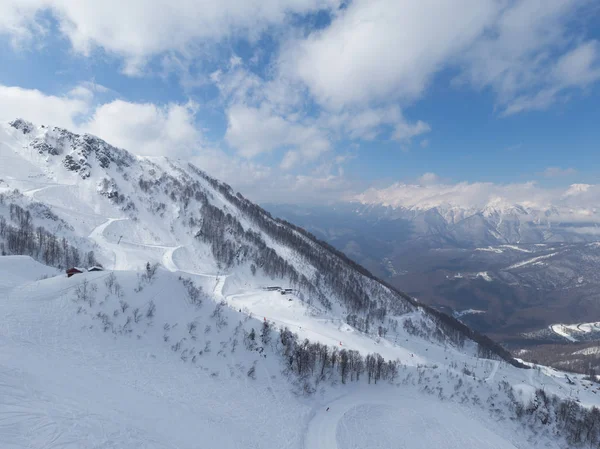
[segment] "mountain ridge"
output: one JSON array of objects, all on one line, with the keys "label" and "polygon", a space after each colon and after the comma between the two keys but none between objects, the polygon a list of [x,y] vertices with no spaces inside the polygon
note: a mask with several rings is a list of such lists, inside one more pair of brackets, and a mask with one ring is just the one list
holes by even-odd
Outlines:
[{"label": "mountain ridge", "polygon": [[[586,444],[600,437],[600,431],[583,438],[578,430],[584,419],[596,423],[596,414],[566,397],[567,380],[562,372],[516,360],[492,340],[474,331],[460,321],[426,305],[386,283],[336,249],[300,227],[277,218],[197,167],[168,159],[136,157],[97,138],[19,121],[0,126],[0,249],[0,311],[7,325],[0,327],[0,391],[8,411],[0,429],[15,447],[73,446],[81,442],[127,447],[197,447],[199,437],[212,447],[234,448],[249,440],[253,446],[325,449],[348,447],[348,441],[364,437],[386,447],[400,438],[410,447],[424,445],[479,449],[481,442],[499,449]],[[574,376],[577,396],[588,405],[596,404],[594,385],[582,376]],[[434,423],[427,435],[412,435],[423,422]],[[81,264],[81,272],[67,278],[63,269]],[[99,272],[84,269],[99,263],[105,267]],[[565,406],[574,411],[570,416],[558,414]],[[388,420],[401,415],[403,423]]]},{"label": "mountain ridge", "polygon": [[[236,267],[253,275],[258,271],[268,277],[283,279],[302,293],[308,304],[324,308],[339,316],[363,316],[359,329],[364,331],[376,325],[387,327],[386,316],[419,309],[432,320],[430,330],[444,328],[439,338],[450,338],[458,342],[465,338],[474,340],[485,350],[491,351],[515,366],[522,366],[500,346],[456,320],[417,302],[409,296],[386,284],[330,245],[291,223],[273,218],[269,213],[234,191],[229,185],[219,182],[191,164],[180,164],[165,158],[159,160],[133,156],[91,135],[77,135],[61,128],[36,127],[20,118],[8,124],[18,135],[12,135],[22,147],[36,151],[29,155],[29,162],[43,168],[32,183],[40,183],[43,176],[55,180],[53,184],[28,190],[26,194],[32,197],[53,189],[69,192],[73,199],[83,197],[90,201],[94,193],[106,198],[101,208],[112,217],[116,208],[123,215],[98,226],[96,220],[80,215],[76,221],[93,221],[88,225],[89,237],[98,248],[97,259],[110,264],[110,251],[114,252],[113,268],[131,268],[131,254],[123,255],[118,244],[134,246],[137,237],[151,237],[155,249],[170,248],[165,254],[147,262],[164,264],[165,257],[172,258],[176,254],[193,252],[184,262],[191,264],[183,270],[197,272],[198,256],[203,255],[203,272],[219,272]],[[57,206],[59,216],[65,205],[54,195],[48,199],[51,208]],[[112,230],[122,234],[111,243],[99,234]],[[200,215],[191,207],[193,202],[199,207]],[[169,230],[159,223],[169,221]],[[137,259],[137,264],[143,265],[143,259]],[[153,219],[153,215],[160,217],[160,222]],[[27,179],[20,184],[27,185]]]}]

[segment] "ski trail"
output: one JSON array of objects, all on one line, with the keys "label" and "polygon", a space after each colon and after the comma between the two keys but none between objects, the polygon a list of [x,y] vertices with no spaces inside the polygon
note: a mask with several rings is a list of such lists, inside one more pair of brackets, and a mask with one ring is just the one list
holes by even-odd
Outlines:
[{"label": "ski trail", "polygon": [[533,366],[532,368],[528,370],[528,377],[529,383],[531,386],[535,386],[534,383],[534,378],[533,380],[534,372],[535,368]]},{"label": "ski trail", "polygon": [[128,218],[108,218],[107,221],[94,228],[88,237],[97,243],[100,247],[104,247],[110,249],[114,255],[113,265],[112,270],[123,270],[128,268],[126,261],[127,261],[126,252],[116,243],[109,241],[104,234],[105,230],[114,222],[128,220]]},{"label": "ski trail", "polygon": [[487,382],[489,382],[493,380],[499,368],[500,364],[500,362],[499,361],[495,361],[495,365],[491,373],[485,380]]},{"label": "ski trail", "polygon": [[217,275],[216,278],[216,283],[213,292],[216,296],[222,299],[225,299],[223,292],[224,285],[227,278],[227,275]]},{"label": "ski trail", "polygon": [[179,246],[173,247],[166,250],[162,258],[162,263],[164,267],[168,270],[172,272],[175,272],[180,271],[173,259],[174,252],[178,250],[178,249],[183,247],[180,244]]},{"label": "ski trail", "polygon": [[513,444],[494,432],[493,423],[478,420],[470,414],[425,398],[404,394],[399,390],[394,391],[387,388],[382,389],[374,385],[368,388],[360,388],[326,404],[319,405],[308,424],[304,442],[304,449],[342,449],[348,447],[359,447],[355,443],[348,446],[349,439],[360,438],[369,426],[368,414],[355,421],[357,413],[384,410],[388,417],[394,417],[389,424],[399,432],[393,435],[377,435],[372,447],[400,447],[408,449],[419,449],[435,447],[444,447],[450,449],[457,449],[467,447],[485,447],[489,449],[516,449]]},{"label": "ski trail", "polygon": [[23,194],[30,197],[35,200],[35,194],[39,192],[55,186],[59,186],[61,184],[49,184],[42,187],[36,188],[23,192]]}]

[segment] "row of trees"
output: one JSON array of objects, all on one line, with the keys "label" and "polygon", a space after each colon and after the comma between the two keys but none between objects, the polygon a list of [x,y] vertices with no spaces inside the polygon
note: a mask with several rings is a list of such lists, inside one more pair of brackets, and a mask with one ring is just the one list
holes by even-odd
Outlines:
[{"label": "row of trees", "polygon": [[[288,328],[280,329],[279,341],[282,354],[286,358],[288,369],[304,380],[312,378],[318,381],[328,379],[337,374],[342,383],[359,381],[363,373],[367,378],[369,383],[376,383],[381,380],[394,380],[398,373],[399,361],[385,361],[380,354],[371,354],[364,357],[357,351],[343,349],[339,350],[320,343],[307,340],[299,341],[298,336],[291,332]],[[265,321],[261,335],[265,333],[264,328],[270,326]]]},{"label": "row of trees", "polygon": [[35,227],[31,212],[12,202],[8,207],[9,212],[8,221],[4,216],[0,216],[0,254],[5,255],[27,255],[45,264],[59,268],[82,265],[91,266],[97,264],[93,251],[83,254],[63,237],[58,237],[41,226]]}]

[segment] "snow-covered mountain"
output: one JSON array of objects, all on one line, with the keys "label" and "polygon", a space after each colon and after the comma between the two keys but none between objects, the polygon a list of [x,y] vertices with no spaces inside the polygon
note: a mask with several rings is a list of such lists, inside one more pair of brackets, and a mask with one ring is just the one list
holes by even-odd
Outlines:
[{"label": "snow-covered mountain", "polygon": [[[410,448],[559,448],[598,443],[600,435],[596,387],[582,376],[564,377],[564,373],[543,367],[525,369],[503,349],[455,319],[431,309],[373,277],[368,271],[300,228],[273,217],[232,189],[191,165],[162,158],[138,158],[95,137],[16,120],[0,127],[0,350],[0,447],[281,448],[339,449],[400,446]],[[67,278],[64,269],[77,266],[81,272]],[[102,264],[100,271],[85,269]]]},{"label": "snow-covered mountain", "polygon": [[600,185],[575,184],[563,191],[541,189],[532,183],[510,186],[501,186],[485,183],[465,184],[453,185],[415,185],[397,184],[381,190],[371,189],[356,197],[356,213],[361,214],[373,213],[386,218],[407,220],[413,224],[414,236],[436,236],[464,246],[488,244],[597,241],[600,237]]}]

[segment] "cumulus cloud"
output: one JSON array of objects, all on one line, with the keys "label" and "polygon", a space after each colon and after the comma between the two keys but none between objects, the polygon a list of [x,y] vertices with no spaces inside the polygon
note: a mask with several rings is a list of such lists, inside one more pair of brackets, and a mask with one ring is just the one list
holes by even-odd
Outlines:
[{"label": "cumulus cloud", "polygon": [[[426,94],[436,75],[448,68],[457,74],[454,85],[492,91],[500,115],[544,109],[578,89],[584,89],[600,80],[600,42],[586,37],[585,27],[572,27],[572,19],[594,5],[592,0],[377,0],[221,0],[181,0],[175,9],[168,0],[139,1],[41,0],[1,0],[0,35],[7,35],[15,45],[24,45],[57,30],[78,54],[92,57],[97,49],[122,59],[126,74],[141,76],[148,61],[158,56],[170,70],[181,65],[187,77],[182,83],[191,86],[210,81],[220,90],[220,107],[228,123],[224,139],[237,153],[231,157],[204,141],[196,123],[196,106],[192,103],[157,104],[119,100],[99,103],[97,90],[83,83],[61,96],[0,85],[0,118],[11,119],[18,114],[40,123],[48,123],[96,133],[114,143],[142,154],[172,154],[181,157],[198,157],[193,148],[202,148],[203,154],[220,154],[229,165],[263,180],[266,175],[303,166],[308,178],[339,186],[343,184],[335,175],[311,172],[317,164],[339,174],[339,163],[332,150],[338,143],[377,139],[396,140],[404,149],[415,139],[425,148],[433,126],[426,117],[409,117],[410,107]],[[207,55],[206,47],[232,39],[245,38],[256,53],[250,60],[229,54],[207,73],[188,69]],[[321,29],[307,28],[296,16],[320,10],[329,11],[331,22]],[[255,44],[265,29],[275,41],[274,53]],[[254,164],[255,158],[276,152],[277,169]],[[545,176],[569,175],[562,169],[550,169]],[[251,72],[252,61],[262,58],[259,70]],[[300,183],[302,178],[285,178],[289,185]],[[280,25],[299,25],[282,33]],[[439,180],[420,180],[425,184],[440,184]],[[462,187],[469,197],[472,188]]]},{"label": "cumulus cloud", "polygon": [[416,2],[409,0],[355,0],[324,30],[290,44],[282,54],[280,63],[289,76],[295,76],[307,85],[318,103],[333,108],[341,108],[349,105],[368,104],[374,101],[386,101],[391,98],[409,100],[420,97],[435,72],[439,70],[476,38],[493,19],[497,10],[497,2],[490,0],[468,0],[448,1],[428,0]]},{"label": "cumulus cloud", "polygon": [[25,89],[18,87],[0,85],[0,120],[7,121],[22,117],[33,122],[42,123],[70,128],[73,127],[76,117],[89,113],[90,105],[87,98],[81,98],[80,92],[75,91],[63,96],[47,95],[38,90],[32,89]]},{"label": "cumulus cloud", "polygon": [[427,133],[431,131],[430,125],[420,120],[414,123],[402,122],[396,124],[393,135],[393,139],[402,142],[409,142],[414,137]]},{"label": "cumulus cloud", "polygon": [[[51,96],[38,91],[0,85],[0,121],[7,122],[20,116],[39,125],[61,126],[76,132],[94,134],[112,144],[139,155],[156,156],[166,156],[192,162],[216,177],[227,182],[255,201],[286,202],[293,198],[295,202],[321,203],[346,197],[355,193],[356,184],[345,178],[341,173],[331,175],[330,170],[313,171],[302,175],[294,175],[275,168],[255,163],[245,158],[230,155],[217,146],[205,141],[195,121],[196,105],[192,103],[158,105],[150,103],[135,103],[119,100],[96,104],[92,87],[85,84],[73,88],[63,96]],[[298,153],[299,157],[311,157],[309,149],[304,153]],[[305,137],[312,133],[306,132]]]},{"label": "cumulus cloud", "polygon": [[50,27],[44,20],[42,12],[49,12],[58,23],[59,31],[67,37],[76,52],[87,55],[96,47],[100,47],[111,53],[124,57],[126,73],[137,74],[149,57],[170,51],[188,53],[197,45],[234,36],[243,36],[255,39],[269,26],[282,24],[290,14],[299,14],[320,9],[327,9],[337,6],[339,0],[292,0],[288,1],[270,0],[186,0],[178,1],[176,6],[169,0],[129,0],[125,2],[114,0],[2,0],[2,16],[0,20],[0,33],[8,34],[16,40],[30,39],[47,31]]},{"label": "cumulus cloud", "polygon": [[430,172],[425,172],[422,176],[418,178],[419,183],[422,185],[435,184],[439,182],[440,180],[439,176],[434,173]]},{"label": "cumulus cloud", "polygon": [[480,89],[490,88],[495,92],[500,114],[509,115],[528,110],[547,108],[571,90],[584,88],[600,79],[600,44],[596,39],[585,40],[580,30],[572,27],[571,19],[591,4],[591,0],[523,0],[505,1],[483,0],[436,1],[415,2],[408,0],[355,0],[335,18],[330,26],[305,38],[294,40],[285,47],[279,59],[280,67],[287,76],[297,79],[308,87],[315,101],[327,108],[337,109],[394,100],[406,105],[422,96],[435,75],[445,68],[452,67],[458,70],[457,84],[464,83]]},{"label": "cumulus cloud", "polygon": [[579,30],[569,29],[569,21],[591,2],[587,0],[549,0],[542,2],[535,0],[520,0],[507,3],[487,32],[462,55],[463,71],[460,78],[480,88],[490,87],[495,92],[502,115],[509,115],[529,110],[545,109],[554,103],[564,92],[574,88],[582,88],[600,79],[598,42],[594,40],[582,40]]},{"label": "cumulus cloud", "polygon": [[0,120],[7,121],[22,117],[35,123],[62,127],[78,132],[86,132],[100,136],[113,144],[127,149],[137,154],[154,156],[161,155],[169,155],[173,157],[187,157],[201,144],[201,135],[194,123],[195,107],[193,103],[183,104],[172,103],[162,106],[149,103],[134,103],[121,100],[117,100],[96,105],[95,98],[96,92],[107,92],[105,87],[84,83],[71,89],[63,96],[45,94],[37,90],[0,85]]},{"label": "cumulus cloud", "polygon": [[80,127],[87,132],[100,136],[115,145],[126,149],[137,154],[148,156],[168,156],[176,158],[191,157],[201,144],[201,135],[194,122],[195,105],[191,103],[185,104],[170,103],[164,106],[159,106],[149,103],[133,103],[120,100],[116,100],[97,107],[90,119]]},{"label": "cumulus cloud", "polygon": [[270,152],[277,148],[292,148],[294,156],[285,156],[283,164],[284,168],[291,168],[301,157],[305,160],[312,161],[331,148],[330,141],[323,131],[313,124],[296,123],[274,113],[265,106],[257,108],[237,104],[230,107],[227,112],[228,120],[228,126],[225,136],[226,142],[238,149],[239,154],[247,158],[251,158],[265,152]]}]

